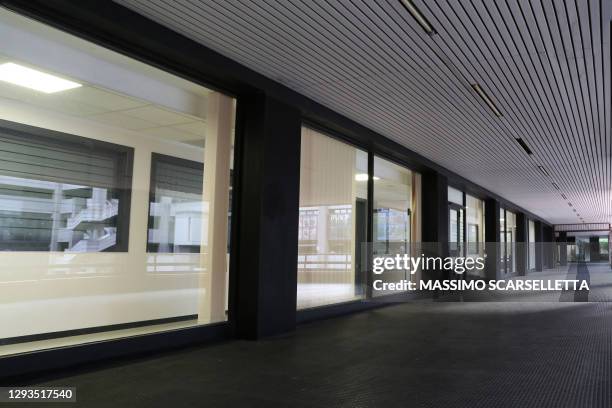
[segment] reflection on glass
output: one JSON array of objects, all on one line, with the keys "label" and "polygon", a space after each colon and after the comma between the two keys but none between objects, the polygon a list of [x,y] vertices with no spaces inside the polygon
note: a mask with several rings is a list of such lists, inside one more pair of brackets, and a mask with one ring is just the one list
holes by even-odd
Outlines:
[{"label": "reflection on glass", "polygon": [[535,224],[533,220],[529,220],[528,225],[528,265],[530,270],[535,268],[536,264],[535,257]]},{"label": "reflection on glass", "polygon": [[131,179],[131,167],[124,165],[131,161],[132,150],[127,147],[93,142],[81,137],[55,132],[11,122],[0,122],[0,251],[50,251],[95,252],[118,250],[127,250],[125,243],[119,248],[117,233],[119,228],[127,229],[127,225],[119,225],[118,219],[125,219],[128,213],[125,207],[118,205],[129,198],[129,188],[122,189],[123,184]]},{"label": "reflection on glass", "polygon": [[506,210],[506,230],[505,234],[506,238],[505,240],[506,254],[506,273],[516,273],[516,215],[512,212]]},{"label": "reflection on glass", "polygon": [[[373,219],[374,225],[373,248],[374,256],[404,254],[410,255],[411,230],[412,182],[412,172],[403,167],[381,158],[374,157],[374,215]],[[396,271],[386,271],[375,278],[386,282],[397,282],[403,279],[411,280],[409,272],[402,270]],[[374,295],[383,295],[383,291],[375,291]]]},{"label": "reflection on glass", "polygon": [[364,284],[362,244],[366,241],[367,181],[367,153],[310,129],[302,128],[300,175],[300,202],[298,236],[298,271],[297,308],[300,309],[342,302],[360,298],[364,295]]},{"label": "reflection on glass", "polygon": [[158,154],[152,156],[151,199],[149,212],[148,251],[160,253],[190,253],[199,252],[202,241],[202,228],[203,212],[208,212],[207,205],[204,205],[202,196],[204,163]]},{"label": "reflection on glass", "polygon": [[[100,340],[227,320],[228,237],[235,102],[229,97],[14,14],[0,8],[0,30],[9,38],[28,38],[22,47],[7,47],[8,42],[0,42],[0,63],[11,62],[76,82],[82,86],[49,93],[0,80],[0,323],[0,355]],[[86,335],[73,337],[75,329]]]},{"label": "reflection on glass", "polygon": [[466,213],[467,233],[466,237],[467,243],[467,256],[484,256],[484,201],[470,195],[466,195]]}]

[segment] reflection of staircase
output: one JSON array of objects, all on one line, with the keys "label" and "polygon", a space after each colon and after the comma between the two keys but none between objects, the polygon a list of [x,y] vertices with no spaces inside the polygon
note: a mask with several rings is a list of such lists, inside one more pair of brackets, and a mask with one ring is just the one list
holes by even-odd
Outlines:
[{"label": "reflection of staircase", "polygon": [[107,200],[102,204],[94,204],[91,199],[87,199],[87,203],[86,207],[73,216],[68,218],[66,228],[72,230],[74,229],[82,223],[92,223],[104,221],[118,214],[118,199]]},{"label": "reflection of staircase", "polygon": [[81,240],[73,246],[67,251],[71,252],[99,252],[104,250],[116,244],[116,228],[108,228],[104,228],[104,235],[96,239],[90,238]]}]

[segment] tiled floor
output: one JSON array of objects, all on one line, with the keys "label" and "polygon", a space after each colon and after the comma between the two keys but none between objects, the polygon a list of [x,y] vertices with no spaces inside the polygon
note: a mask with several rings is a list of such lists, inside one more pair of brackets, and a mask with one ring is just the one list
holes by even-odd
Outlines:
[{"label": "tiled floor", "polygon": [[[157,406],[232,407],[599,407],[612,407],[612,304],[605,301],[612,298],[612,272],[608,265],[588,265],[588,278],[593,286],[588,301],[575,302],[572,294],[549,293],[540,298],[533,296],[506,301],[446,302],[422,301],[387,307],[345,317],[301,325],[294,334],[256,342],[236,341],[164,354],[153,358],[120,363],[41,383],[56,386],[76,386],[79,406],[145,407]],[[575,268],[530,275],[532,279],[544,277],[574,278],[579,271]]]}]

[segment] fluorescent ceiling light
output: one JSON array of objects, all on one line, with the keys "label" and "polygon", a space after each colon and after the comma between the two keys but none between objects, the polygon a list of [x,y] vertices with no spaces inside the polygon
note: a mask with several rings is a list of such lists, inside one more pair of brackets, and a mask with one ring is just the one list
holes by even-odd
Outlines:
[{"label": "fluorescent ceiling light", "polygon": [[549,173],[547,171],[543,166],[539,165],[538,164],[538,168],[545,176],[550,177]]},{"label": "fluorescent ceiling light", "polygon": [[432,35],[436,34],[436,31],[427,19],[413,3],[411,0],[400,0],[404,6],[417,22],[426,32],[428,35]]},{"label": "fluorescent ceiling light", "polygon": [[64,79],[30,68],[17,64],[9,62],[9,63],[0,64],[0,80],[6,82],[38,91],[46,93],[53,93],[83,86],[78,83]]},{"label": "fluorescent ceiling light", "polygon": [[523,148],[528,155],[532,155],[533,154],[531,150],[526,143],[522,138],[516,138],[517,143]]},{"label": "fluorescent ceiling light", "polygon": [[485,102],[497,117],[502,117],[503,115],[502,114],[490,97],[486,94],[480,85],[476,83],[470,85],[472,86],[472,87],[475,91]]},{"label": "fluorescent ceiling light", "polygon": [[[355,175],[355,180],[358,181],[367,181],[368,179],[368,174],[364,173],[360,173]],[[373,180],[380,180],[380,178],[375,176],[374,175]]]}]

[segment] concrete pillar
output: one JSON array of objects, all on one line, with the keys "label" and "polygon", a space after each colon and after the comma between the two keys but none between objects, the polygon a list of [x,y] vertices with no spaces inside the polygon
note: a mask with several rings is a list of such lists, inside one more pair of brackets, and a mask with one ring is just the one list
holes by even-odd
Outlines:
[{"label": "concrete pillar", "polygon": [[535,271],[540,273],[543,269],[543,244],[542,246],[543,238],[543,224],[539,221],[534,221],[535,231]]},{"label": "concrete pillar", "polygon": [[236,288],[231,292],[230,303],[235,314],[229,319],[234,322],[237,337],[253,339],[294,330],[296,323],[296,303],[299,203],[301,120],[300,112],[295,108],[262,94],[253,94],[239,99],[237,125],[243,129],[236,134],[242,136],[237,153],[239,163],[235,189],[239,195],[237,212],[240,220],[236,241],[236,247],[232,249],[234,260],[231,287]]},{"label": "concrete pillar", "polygon": [[565,232],[559,232],[559,236],[557,239],[559,254],[559,262],[560,266],[567,266],[567,233]]},{"label": "concrete pillar", "polygon": [[516,230],[516,262],[517,272],[519,276],[524,276],[527,274],[528,270],[527,258],[528,254],[528,231],[527,218],[525,214],[517,211],[516,216],[516,221],[517,225]]},{"label": "concrete pillar", "polygon": [[[444,257],[448,256],[449,248],[449,218],[448,195],[448,182],[445,176],[434,172],[422,174],[421,181],[422,228],[421,232],[422,240],[422,245],[421,252],[426,256],[437,256]],[[441,279],[448,278],[446,271],[433,269],[421,271],[423,280]]]},{"label": "concrete pillar", "polygon": [[486,256],[485,267],[485,276],[487,280],[497,279],[501,276],[500,265],[500,209],[500,203],[494,199],[487,199],[485,202],[485,245]]}]

